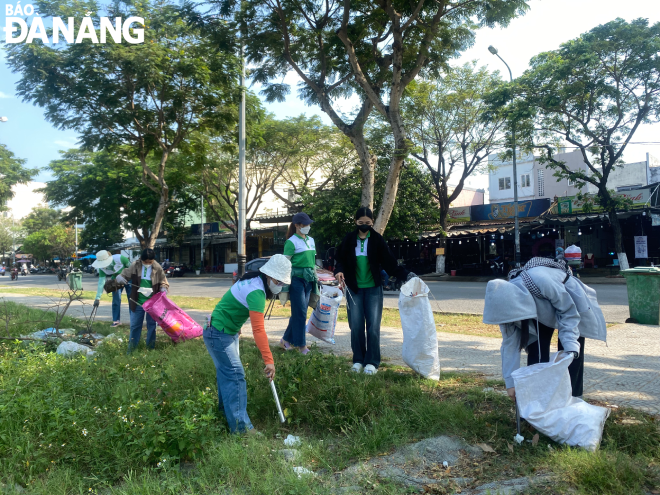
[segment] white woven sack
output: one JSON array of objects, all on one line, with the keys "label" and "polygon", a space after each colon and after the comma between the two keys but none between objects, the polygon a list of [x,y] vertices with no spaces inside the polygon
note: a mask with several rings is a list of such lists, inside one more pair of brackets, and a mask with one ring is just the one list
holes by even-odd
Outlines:
[{"label": "white woven sack", "polygon": [[403,333],[402,357],[405,363],[416,372],[429,379],[439,380],[440,374],[437,333],[434,319],[428,296],[429,288],[421,279],[415,277],[401,287],[398,303]]},{"label": "white woven sack", "polygon": [[602,407],[591,405],[581,399],[572,397],[570,378],[568,368],[573,359],[572,355],[564,354],[562,359],[559,352],[552,355],[549,363],[541,363],[521,368],[512,373],[520,415],[540,432],[557,442],[580,447],[592,451],[597,449],[601,441],[604,425],[610,410]]}]

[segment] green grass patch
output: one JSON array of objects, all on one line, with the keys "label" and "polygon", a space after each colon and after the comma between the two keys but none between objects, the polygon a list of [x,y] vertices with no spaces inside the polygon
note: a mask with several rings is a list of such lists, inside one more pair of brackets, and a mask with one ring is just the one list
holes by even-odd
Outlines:
[{"label": "green grass patch", "polygon": [[[32,296],[41,296],[54,298],[55,300],[59,300],[61,296],[68,297],[66,295],[68,291],[67,289],[59,290],[61,289],[36,288],[32,287],[22,287],[0,286],[0,293],[15,294],[22,294]],[[84,300],[94,300],[96,292],[91,291],[84,291],[80,294],[80,298]],[[106,295],[104,292],[104,297],[109,299],[111,302],[112,295]]]},{"label": "green grass patch", "polygon": [[[351,374],[348,360],[314,350],[307,356],[275,350],[276,382],[288,423],[280,425],[258,351],[250,339],[240,340],[248,387],[248,413],[264,438],[230,436],[218,412],[215,370],[201,338],[175,345],[159,331],[156,351],[141,349],[127,356],[125,329],[118,332],[125,340],[103,343],[94,358],[63,358],[42,346],[0,341],[0,484],[27,486],[29,493],[49,495],[90,493],[119,494],[183,494],[218,493],[249,494],[337,494],[336,472],[352,464],[422,438],[444,434],[457,435],[472,443],[485,442],[498,452],[478,464],[458,466],[451,472],[484,482],[550,471],[558,476],[552,492],[635,494],[658,486],[660,435],[657,424],[639,411],[617,410],[607,422],[601,450],[595,454],[561,447],[543,437],[536,447],[526,443],[510,452],[508,448],[516,431],[512,403],[502,395],[482,392],[485,385],[503,389],[501,382],[490,382],[474,374],[444,374],[439,382],[426,381],[403,368],[386,366],[375,376]],[[305,438],[296,464],[314,470],[319,476],[299,478],[278,453],[288,432]],[[368,476],[359,481],[363,493],[390,494],[406,493],[401,486]],[[529,439],[534,434],[527,426],[524,435]]]},{"label": "green grass patch", "polygon": [[[435,312],[434,317],[438,331],[450,333],[488,337],[501,338],[501,334],[498,326],[483,324],[481,315]],[[182,308],[212,312],[220,298],[180,296],[167,295],[169,298]],[[0,287],[0,292],[7,293],[43,296],[59,299],[64,291],[53,289],[27,288],[10,288]],[[383,308],[382,326],[397,327],[401,326],[399,311],[393,308]],[[290,318],[290,302],[283,306],[277,302],[272,309],[272,316]],[[346,308],[342,306],[339,311],[338,322],[348,322]],[[95,293],[87,292],[82,294],[84,300],[93,300]],[[105,294],[102,298],[102,304],[110,304],[111,296]],[[311,314],[312,310],[308,308],[308,318]]]},{"label": "green grass patch", "polygon": [[[0,337],[3,339],[31,334],[44,329],[54,327],[57,317],[55,310],[47,311],[30,307],[10,301],[4,301],[0,300]],[[59,326],[60,329],[73,329],[77,334],[87,330],[87,322],[74,318],[65,315],[62,319]],[[105,335],[112,333],[113,329],[108,322],[94,321],[91,327],[92,333],[99,333]],[[89,313],[93,307],[89,305]]]}]

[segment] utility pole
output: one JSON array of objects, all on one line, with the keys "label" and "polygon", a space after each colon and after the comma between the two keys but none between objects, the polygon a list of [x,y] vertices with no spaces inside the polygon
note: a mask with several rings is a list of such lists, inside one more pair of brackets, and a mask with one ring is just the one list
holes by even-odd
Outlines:
[{"label": "utility pole", "polygon": [[13,208],[12,210],[12,263],[11,261],[13,267],[15,263],[15,228],[14,219]]},{"label": "utility pole", "polygon": [[245,272],[246,254],[246,247],[245,243],[246,235],[246,187],[245,182],[246,178],[245,167],[245,151],[246,146],[245,125],[246,106],[245,83],[245,71],[244,48],[242,39],[245,34],[241,33],[241,63],[242,65],[240,83],[241,89],[241,97],[239,114],[239,204],[237,249],[238,261],[238,277],[243,276]]},{"label": "utility pole", "polygon": [[200,270],[203,270],[204,258],[204,208],[203,201],[204,203],[203,192],[203,177],[202,180],[202,192],[200,193],[201,215],[200,222],[201,220],[200,229],[201,234],[200,259]]},{"label": "utility pole", "polygon": [[[521,263],[520,242],[519,216],[518,205],[518,186],[517,175],[516,152],[515,122],[513,123],[512,130],[512,138],[513,158],[512,162],[513,168],[514,207],[514,233],[515,255],[515,267],[519,268]],[[509,72],[511,82],[513,82],[512,71],[504,59],[498,54],[498,50],[492,45],[488,47],[489,52],[497,56],[506,66]]]},{"label": "utility pole", "polygon": [[77,216],[75,219],[75,256],[76,262],[78,259],[78,229]]}]

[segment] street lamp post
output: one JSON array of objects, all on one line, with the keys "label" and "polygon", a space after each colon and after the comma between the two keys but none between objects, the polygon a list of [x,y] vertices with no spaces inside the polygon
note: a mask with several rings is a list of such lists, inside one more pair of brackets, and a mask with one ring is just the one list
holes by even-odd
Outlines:
[{"label": "street lamp post", "polygon": [[245,74],[245,69],[244,48],[242,38],[241,40],[241,62],[242,66],[240,79],[241,93],[241,97],[239,111],[239,193],[238,197],[239,201],[238,227],[237,231],[238,235],[237,242],[238,274],[239,278],[245,274],[246,253],[246,187],[245,183],[246,179],[245,160],[246,145],[245,124],[246,115]]},{"label": "street lamp post", "polygon": [[201,209],[200,228],[201,239],[200,252],[200,270],[203,270],[204,264],[204,207],[203,202],[204,204],[203,187],[203,176],[202,178],[202,191],[200,194],[200,203]]},{"label": "street lamp post", "polygon": [[12,259],[11,263],[13,268],[15,262],[15,228],[14,219],[13,208],[12,210]]},{"label": "street lamp post", "polygon": [[[518,186],[517,175],[516,152],[515,122],[512,128],[512,138],[513,158],[512,162],[513,166],[514,207],[514,233],[515,255],[515,267],[519,269],[521,256],[520,249],[519,211],[518,210]],[[504,59],[499,54],[497,49],[491,45],[488,48],[489,52],[498,57],[506,66],[509,72],[511,82],[513,82],[512,73],[510,68]]]},{"label": "street lamp post", "polygon": [[[12,267],[15,261],[15,251],[14,230],[14,221],[13,208],[12,211]],[[7,122],[9,119],[5,116],[0,116],[0,122]],[[4,178],[4,175],[0,175],[0,178]]]}]

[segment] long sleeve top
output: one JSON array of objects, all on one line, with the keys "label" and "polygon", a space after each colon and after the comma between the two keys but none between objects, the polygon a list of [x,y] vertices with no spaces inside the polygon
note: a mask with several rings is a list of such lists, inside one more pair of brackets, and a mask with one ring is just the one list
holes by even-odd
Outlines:
[{"label": "long sleeve top", "polygon": [[107,277],[114,279],[121,273],[121,271],[130,266],[130,260],[126,257],[119,254],[112,255],[113,261],[109,266],[99,269],[99,276],[96,299],[100,298],[102,294],[105,282]]}]

